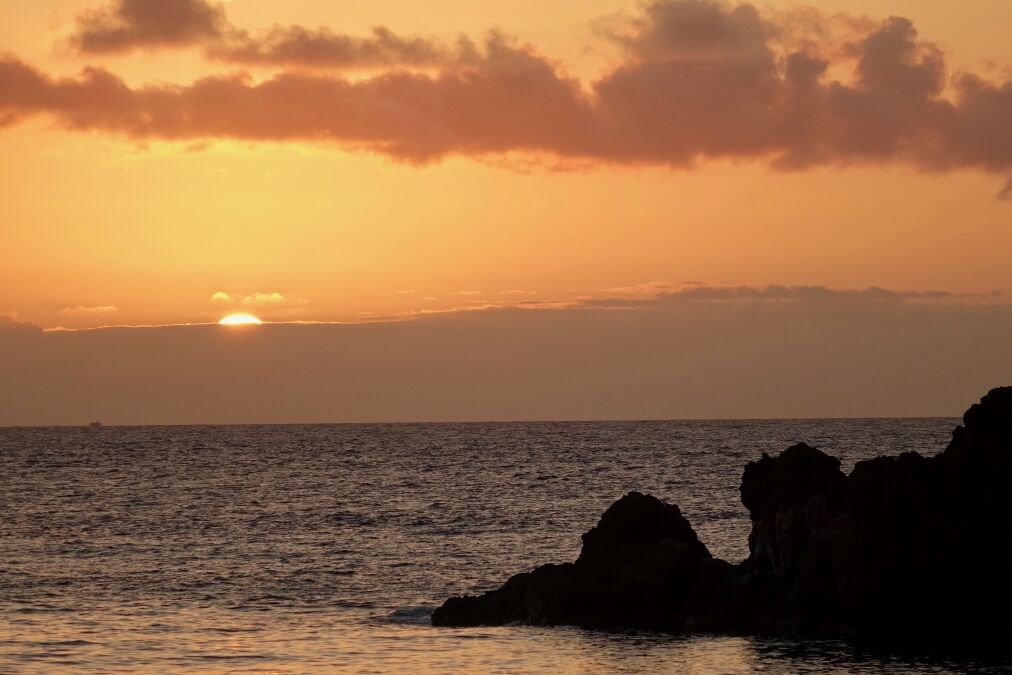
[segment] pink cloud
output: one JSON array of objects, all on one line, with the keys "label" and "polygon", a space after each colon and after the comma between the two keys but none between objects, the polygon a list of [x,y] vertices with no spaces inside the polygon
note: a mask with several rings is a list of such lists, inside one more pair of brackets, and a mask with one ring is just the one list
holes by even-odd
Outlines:
[{"label": "pink cloud", "polygon": [[[653,0],[614,40],[625,54],[619,65],[586,88],[530,46],[520,46],[494,33],[470,60],[424,73],[394,69],[355,81],[334,74],[283,72],[259,83],[244,75],[210,76],[186,86],[158,84],[134,88],[106,70],[88,68],[75,78],[53,78],[11,56],[0,59],[0,125],[43,114],[68,129],[113,133],[134,139],[197,140],[215,138],[326,143],[368,150],[408,162],[427,162],[450,156],[494,157],[513,153],[536,154],[581,161],[684,167],[719,158],[750,159],[788,170],[827,165],[899,163],[930,171],[970,168],[1001,174],[1012,173],[1012,81],[993,81],[972,73],[948,74],[944,52],[920,38],[910,20],[894,17],[873,26],[846,20],[841,30],[851,36],[844,48],[822,53],[816,40],[804,40],[811,14],[764,14],[750,4],[732,5],[714,0]],[[169,20],[152,36],[145,22],[119,24],[128,8],[151,7],[140,0],[122,0],[111,15],[94,15],[92,24],[116,26],[142,44],[207,43],[206,35],[220,36],[229,31],[214,27],[219,8],[192,0],[168,3],[197,9],[192,22]]]}]

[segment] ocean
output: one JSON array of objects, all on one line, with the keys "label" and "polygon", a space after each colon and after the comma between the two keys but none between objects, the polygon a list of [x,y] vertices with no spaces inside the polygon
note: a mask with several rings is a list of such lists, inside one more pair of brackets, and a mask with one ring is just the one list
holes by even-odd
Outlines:
[{"label": "ocean", "polygon": [[574,560],[580,549],[580,537],[615,499],[634,489],[678,504],[713,554],[735,562],[747,556],[748,515],[738,498],[744,463],[803,440],[841,458],[847,470],[860,459],[912,450],[934,455],[947,444],[956,419],[883,419],[871,420],[724,421],[57,428],[0,428],[0,672],[487,672],[617,673],[622,672],[1001,672],[1012,668],[1012,656],[966,648],[861,645],[840,641],[805,642],[706,635],[610,634],[566,628],[434,629],[428,616],[446,597],[496,588],[510,576],[544,563]]}]

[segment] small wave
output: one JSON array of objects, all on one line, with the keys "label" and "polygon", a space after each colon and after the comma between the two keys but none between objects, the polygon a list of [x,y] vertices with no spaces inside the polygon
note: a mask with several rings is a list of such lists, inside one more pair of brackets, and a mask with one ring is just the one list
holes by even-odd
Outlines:
[{"label": "small wave", "polygon": [[339,600],[334,603],[334,606],[345,609],[370,609],[375,608],[376,604],[370,601],[358,601],[347,599],[349,600]]},{"label": "small wave", "polygon": [[385,519],[382,515],[374,516],[358,512],[342,511],[333,512],[329,517],[330,521],[336,525],[341,526],[355,528],[371,528],[380,526]]},{"label": "small wave", "polygon": [[274,656],[263,654],[199,654],[188,657],[187,660],[193,662],[245,661],[254,662],[272,660]]},{"label": "small wave", "polygon": [[421,605],[423,606],[407,607],[397,609],[383,617],[388,623],[403,624],[428,624],[435,608],[430,605]]},{"label": "small wave", "polygon": [[334,569],[330,570],[326,570],[325,573],[332,576],[353,576],[357,573],[355,570],[343,569]]},{"label": "small wave", "polygon": [[57,613],[69,613],[77,611],[71,608],[43,605],[39,606],[25,607],[14,609],[13,612],[17,614]]}]

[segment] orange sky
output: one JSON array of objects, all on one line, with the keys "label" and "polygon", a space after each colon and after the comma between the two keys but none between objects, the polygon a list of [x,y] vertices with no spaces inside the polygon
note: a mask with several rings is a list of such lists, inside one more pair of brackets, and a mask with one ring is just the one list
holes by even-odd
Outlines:
[{"label": "orange sky", "polygon": [[[805,138],[796,142],[819,158],[785,171],[767,156],[797,139],[786,130],[755,151],[749,138],[737,140],[736,106],[713,101],[699,131],[702,156],[686,164],[677,153],[697,141],[664,128],[669,111],[658,117],[658,151],[628,129],[600,142],[600,133],[570,138],[564,119],[540,133],[541,108],[519,128],[475,118],[495,115],[496,107],[446,112],[448,123],[423,142],[439,144],[451,133],[451,150],[423,161],[357,142],[301,137],[265,140],[252,131],[237,139],[200,130],[177,137],[125,128],[105,108],[101,119],[76,124],[64,103],[35,103],[20,79],[0,79],[0,152],[0,183],[3,187],[0,259],[0,313],[49,328],[214,321],[238,307],[270,320],[352,320],[418,311],[616,294],[615,290],[655,282],[699,281],[762,286],[772,284],[984,293],[1011,288],[1012,202],[995,198],[1012,172],[1007,146],[1012,134],[1000,94],[1012,66],[1006,30],[1012,22],[1009,3],[895,0],[891,2],[812,2],[828,17],[839,11],[870,17],[873,28],[848,28],[864,36],[889,15],[907,16],[946,57],[945,89],[929,99],[959,101],[952,76],[969,70],[994,87],[953,114],[966,117],[960,140],[922,148],[918,136],[880,154],[856,146],[865,140]],[[450,45],[460,32],[478,39],[491,26],[516,36],[519,54],[535,53],[555,72],[579,78],[579,101],[617,67],[635,68],[655,57],[655,41],[623,46],[605,33],[651,29],[636,3],[603,0],[421,3],[392,0],[358,3],[234,0],[225,5],[229,25],[252,33],[274,24],[330,27],[331,32],[365,37],[372,25]],[[85,65],[106,68],[135,90],[153,83],[187,86],[202,77],[249,70],[254,84],[298,67],[227,62],[204,55],[207,44],[155,45],[113,53],[79,53],[68,39],[85,9],[111,4],[68,0],[9,0],[0,5],[0,51],[46,78],[75,76]],[[313,76],[363,81],[406,66],[396,63],[359,70],[313,70]],[[796,27],[792,3],[762,4],[763,19],[783,29]],[[396,142],[418,141],[403,121],[375,133],[398,135]],[[971,137],[981,120],[997,119],[995,139]],[[825,55],[832,69],[853,70],[852,57]],[[509,104],[526,97],[532,81],[521,76]],[[425,64],[420,68],[433,79],[450,66]],[[939,134],[928,120],[923,139]],[[107,105],[90,99],[69,105]]]}]

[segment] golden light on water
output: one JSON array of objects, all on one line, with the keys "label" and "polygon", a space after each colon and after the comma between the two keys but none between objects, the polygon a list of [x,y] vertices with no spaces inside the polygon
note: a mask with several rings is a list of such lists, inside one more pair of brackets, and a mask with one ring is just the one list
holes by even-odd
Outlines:
[{"label": "golden light on water", "polygon": [[221,319],[218,323],[224,326],[240,326],[261,325],[263,322],[254,315],[242,313],[244,314],[231,314]]}]

